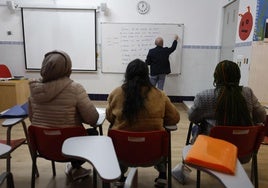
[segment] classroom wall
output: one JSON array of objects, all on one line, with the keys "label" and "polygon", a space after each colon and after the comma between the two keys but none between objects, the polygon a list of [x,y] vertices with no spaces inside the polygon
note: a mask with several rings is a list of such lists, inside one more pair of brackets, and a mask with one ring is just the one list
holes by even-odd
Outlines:
[{"label": "classroom wall", "polygon": [[[220,1],[210,0],[194,1],[196,0],[147,0],[151,8],[148,14],[144,15],[140,15],[137,11],[136,7],[138,0],[97,0],[93,1],[83,0],[39,0],[37,4],[35,0],[22,0],[16,1],[19,6],[32,5],[44,5],[61,6],[61,5],[89,7],[96,7],[103,3],[107,3],[108,11],[97,13],[97,45],[98,57],[97,62],[98,70],[95,72],[79,73],[73,72],[71,78],[80,83],[84,86],[89,94],[109,94],[113,89],[122,84],[124,74],[116,74],[102,73],[101,68],[101,49],[100,22],[107,22],[132,23],[175,23],[184,24],[183,45],[181,75],[172,75],[167,78],[165,87],[164,89],[169,96],[176,96],[180,97],[187,96],[193,96],[198,92],[204,89],[213,87],[212,82],[212,77],[215,66],[219,60],[219,55],[220,51],[223,7],[231,1],[224,0]],[[25,70],[22,33],[21,18],[19,9],[15,13],[11,13],[6,6],[6,0],[0,0],[0,63],[8,64],[12,71],[13,75],[23,75],[29,78],[39,78],[39,72],[30,72]],[[250,0],[240,2],[240,11],[244,12],[245,8],[244,4],[250,4]],[[239,44],[235,53],[241,55]],[[12,31],[12,35],[7,35],[7,31]],[[36,49],[42,48],[42,43]],[[243,54],[247,51],[243,49]],[[237,39],[237,43],[241,42]]]}]

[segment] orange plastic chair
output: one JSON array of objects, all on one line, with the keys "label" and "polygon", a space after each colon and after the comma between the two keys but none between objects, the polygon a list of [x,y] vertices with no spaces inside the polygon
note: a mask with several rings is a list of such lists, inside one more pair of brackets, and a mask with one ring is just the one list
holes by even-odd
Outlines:
[{"label": "orange plastic chair", "polygon": [[171,161],[169,155],[169,142],[170,135],[167,131],[163,130],[156,131],[142,132],[137,132],[118,130],[114,130],[110,129],[108,132],[108,136],[110,136],[113,141],[118,160],[122,163],[130,167],[150,167],[158,163],[163,157],[167,157],[168,169],[168,176],[172,177],[171,176]]},{"label": "orange plastic chair", "polygon": [[251,161],[251,180],[254,184],[256,188],[258,188],[258,175],[257,154],[264,137],[264,126],[260,125],[255,125],[257,126],[216,126],[212,128],[210,132],[210,136],[216,138],[224,140],[229,142],[237,146],[238,150],[238,158],[242,165]]},{"label": "orange plastic chair", "polygon": [[2,64],[0,64],[0,78],[11,78],[12,76],[12,75],[9,69],[6,65]]},{"label": "orange plastic chair", "polygon": [[33,159],[32,166],[32,172],[31,187],[34,188],[35,186],[35,176],[39,176],[38,172],[37,171],[37,158],[40,157],[51,161],[52,165],[53,176],[56,176],[55,163],[56,162],[68,162],[73,160],[71,159],[63,156],[62,153],[62,145],[65,139],[76,136],[85,136],[88,134],[83,126],[78,126],[58,128],[53,128],[53,126],[49,127],[45,127],[30,125],[28,128],[29,139],[32,152],[33,152],[32,161]]}]

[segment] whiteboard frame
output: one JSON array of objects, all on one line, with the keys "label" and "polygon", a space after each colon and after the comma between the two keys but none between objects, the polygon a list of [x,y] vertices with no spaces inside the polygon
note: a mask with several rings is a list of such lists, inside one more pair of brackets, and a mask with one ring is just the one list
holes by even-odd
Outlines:
[{"label": "whiteboard frame", "polygon": [[[103,45],[104,47],[103,38],[103,29],[102,25],[105,24],[112,24],[110,25],[117,24],[121,25],[125,24],[138,25],[136,24],[143,25],[158,25],[163,26],[167,25],[170,26],[174,25],[180,27],[181,27],[181,32],[179,36],[180,40],[179,42],[178,40],[178,45],[176,49],[176,51],[179,50],[178,54],[176,55],[179,55],[178,61],[179,59],[178,70],[177,72],[172,72],[172,61],[171,64],[171,73],[168,75],[179,75],[181,74],[182,62],[182,52],[183,42],[184,28],[184,24],[182,23],[133,23],[111,22],[101,22],[101,53],[102,51],[101,60],[101,69],[102,73],[108,73],[121,74],[125,72],[125,70],[116,71],[112,70],[113,71],[105,70],[105,62],[103,57],[107,54],[104,54]],[[170,47],[173,41],[174,40],[172,40],[170,45],[166,45],[164,44],[164,47]],[[153,46],[150,49],[156,47],[155,46],[154,43],[154,39],[151,45]],[[164,43],[165,43],[165,37],[164,39]],[[179,33],[175,33],[173,34],[177,34]],[[149,50],[148,48],[147,54]],[[170,59],[172,55],[173,54],[171,54]]]},{"label": "whiteboard frame", "polygon": [[[86,72],[97,71],[97,54],[96,19],[96,9],[90,8],[80,8],[74,7],[76,8],[66,7],[21,7],[22,23],[23,37],[24,47],[25,67],[27,71],[38,71],[41,69],[41,65],[43,60],[44,54],[52,50],[62,50],[69,54],[71,58],[72,62],[72,72]],[[88,22],[89,24],[93,23],[94,25],[87,26],[91,30],[86,30],[93,34],[87,38],[88,44],[89,50],[84,49],[79,51],[71,50],[72,48],[71,46],[69,50],[60,49],[56,47],[52,46],[50,50],[44,50],[42,44],[40,44],[37,46],[32,46],[27,48],[27,42],[25,34],[25,21],[23,11],[26,10],[46,10],[51,11],[51,10],[56,12],[57,10],[62,11],[75,11],[74,13],[81,11],[83,13],[82,11],[88,11],[90,20]],[[39,54],[37,59],[38,64],[33,64],[29,66],[28,62],[29,60],[27,51],[29,52],[30,49],[33,53],[41,53],[42,50],[42,54]],[[83,59],[79,57],[87,57],[86,60],[81,60]],[[66,29],[66,33],[71,30]],[[40,64],[40,68],[35,66]],[[86,44],[82,43],[81,47]],[[65,34],[62,31],[61,34]],[[82,35],[86,37],[88,36]],[[87,54],[91,53],[91,55]]]}]

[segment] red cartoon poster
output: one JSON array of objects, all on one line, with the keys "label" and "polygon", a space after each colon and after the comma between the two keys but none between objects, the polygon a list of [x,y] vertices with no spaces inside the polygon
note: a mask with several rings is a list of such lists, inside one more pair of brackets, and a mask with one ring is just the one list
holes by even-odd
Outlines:
[{"label": "red cartoon poster", "polygon": [[243,14],[239,14],[240,17],[241,15],[241,18],[239,26],[239,36],[241,40],[246,40],[249,36],[251,32],[253,24],[253,19],[252,15],[250,11],[250,7],[249,6],[247,7],[248,11]]}]

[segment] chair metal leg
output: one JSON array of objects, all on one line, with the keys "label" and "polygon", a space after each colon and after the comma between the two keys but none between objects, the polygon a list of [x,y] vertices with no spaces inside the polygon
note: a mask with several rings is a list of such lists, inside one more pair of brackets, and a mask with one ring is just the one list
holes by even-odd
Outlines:
[{"label": "chair metal leg", "polygon": [[99,135],[103,135],[103,129],[101,125],[99,128]]},{"label": "chair metal leg", "polygon": [[0,185],[2,185],[2,184],[6,179],[7,183],[6,181],[7,185],[7,188],[14,188],[14,182],[12,173],[8,172],[3,172],[0,176]]},{"label": "chair metal leg", "polygon": [[167,131],[169,136],[169,144],[168,148],[169,146],[168,151],[168,188],[171,188],[172,187],[172,183],[171,180],[172,182],[171,175],[171,132],[169,131]]},{"label": "chair metal leg", "polygon": [[102,188],[110,188],[110,186],[111,188],[110,183],[106,182],[102,182]]},{"label": "chair metal leg", "polygon": [[33,157],[32,160],[32,171],[31,184],[31,188],[35,188],[35,179],[36,177],[35,178],[36,172],[36,168],[37,170],[36,165],[37,167],[36,162],[36,157]]},{"label": "chair metal leg", "polygon": [[258,173],[257,158],[257,154],[253,154],[252,157],[251,173],[251,180],[255,182],[254,183],[255,188],[258,188]]},{"label": "chair metal leg", "polygon": [[[23,128],[24,132],[28,147],[31,157],[33,160],[34,152],[30,144],[30,140],[29,139],[27,127],[25,121],[21,121]],[[35,171],[37,177],[39,177],[39,172],[36,164],[36,168],[35,166],[36,170]]]},{"label": "chair metal leg", "polygon": [[[11,171],[11,166],[10,168],[11,164],[11,155],[9,152],[6,156],[6,172],[10,173],[9,172]],[[12,126],[8,127],[6,135],[7,141],[7,145],[11,145],[10,141],[11,139],[11,130]]]},{"label": "chair metal leg", "polygon": [[53,176],[56,176],[55,161],[51,161],[52,165]]},{"label": "chair metal leg", "polygon": [[13,176],[11,172],[7,173],[7,177],[6,175],[7,181],[7,187],[10,188],[14,188],[14,183]]},{"label": "chair metal leg", "polygon": [[187,135],[186,141],[186,145],[190,144],[191,132],[192,132],[193,122],[190,122]]},{"label": "chair metal leg", "polygon": [[95,168],[93,168],[93,187],[96,188],[97,188],[97,173]]},{"label": "chair metal leg", "polygon": [[196,187],[199,188],[200,188],[200,179],[201,181],[200,177],[201,173],[200,170],[197,170],[197,176]]}]

